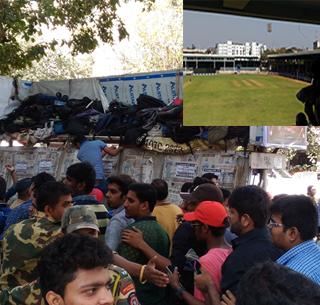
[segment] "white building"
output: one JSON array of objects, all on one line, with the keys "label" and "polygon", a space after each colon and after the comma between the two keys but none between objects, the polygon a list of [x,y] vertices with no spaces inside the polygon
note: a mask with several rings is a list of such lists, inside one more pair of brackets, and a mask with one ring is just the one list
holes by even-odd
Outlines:
[{"label": "white building", "polygon": [[251,55],[260,57],[263,52],[267,49],[266,45],[260,44],[256,42],[254,42],[248,43],[250,42],[242,43],[235,43],[231,41],[227,41],[226,43],[218,43],[216,46],[216,54],[218,55],[231,56],[247,56]]}]

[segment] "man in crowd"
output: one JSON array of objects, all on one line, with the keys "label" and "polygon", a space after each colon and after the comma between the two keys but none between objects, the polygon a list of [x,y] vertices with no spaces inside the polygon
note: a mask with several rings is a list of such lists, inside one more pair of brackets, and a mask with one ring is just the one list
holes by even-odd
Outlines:
[{"label": "man in crowd", "polygon": [[[183,222],[176,231],[173,237],[173,243],[171,261],[173,266],[177,266],[181,277],[180,279],[182,284],[189,293],[194,294],[194,289],[193,272],[190,268],[186,269],[186,260],[185,255],[191,247],[200,257],[206,253],[206,247],[205,243],[197,241],[192,227],[189,222]],[[194,191],[189,194],[183,194],[182,197],[187,203],[187,210],[190,212],[194,211],[200,202],[207,201],[214,201],[222,203],[223,201],[223,195],[220,189],[214,185],[209,183],[205,183],[198,186]]]},{"label": "man in crowd", "polygon": [[157,221],[167,233],[169,237],[170,243],[172,245],[173,236],[175,232],[178,227],[178,223],[177,218],[178,216],[183,214],[182,210],[175,204],[170,203],[166,200],[168,196],[168,185],[166,181],[162,179],[154,179],[151,184],[155,189],[157,193],[157,201],[153,211],[152,216],[156,217]]},{"label": "man in crowd", "polygon": [[[207,248],[207,252],[205,255],[201,256],[199,260],[202,271],[207,271],[210,275],[210,279],[218,291],[220,291],[221,271],[222,264],[230,253],[232,249],[224,242],[224,233],[229,224],[228,221],[228,214],[222,203],[210,201],[204,201],[199,204],[194,212],[187,213],[183,216],[185,220],[191,222],[197,240],[205,241]],[[194,296],[185,290],[183,286],[180,284],[177,270],[175,270],[170,282],[171,286],[186,303],[191,305],[198,304],[204,304],[205,298],[199,289],[195,289]],[[200,270],[194,270],[195,273]]]},{"label": "man in crowd", "polygon": [[276,200],[271,207],[271,217],[268,225],[271,231],[273,243],[278,247],[286,251],[277,261],[279,264],[284,265],[296,271],[301,273],[315,282],[320,285],[320,249],[314,240],[317,233],[317,211],[312,201],[309,197],[301,195],[288,195]]},{"label": "man in crowd", "polygon": [[113,156],[116,156],[122,149],[121,147],[117,148],[113,147],[108,147],[106,143],[100,140],[95,140],[91,141],[87,140],[85,136],[80,135],[73,138],[73,145],[79,149],[77,156],[78,159],[83,162],[88,162],[92,165],[94,169],[96,174],[96,178],[95,185],[99,187],[105,194],[106,190],[106,182],[105,178],[103,162],[102,158],[106,154]]},{"label": "man in crowd", "polygon": [[108,183],[107,188],[108,190],[106,195],[108,207],[111,209],[112,217],[108,224],[105,236],[105,242],[109,248],[115,251],[118,247],[121,241],[121,236],[122,230],[126,228],[130,224],[135,221],[131,218],[127,218],[125,214],[125,210],[123,205],[125,201],[128,190],[129,185],[134,182],[130,176],[124,175],[120,175],[118,176],[112,176],[108,177]]},{"label": "man in crowd", "polygon": [[113,305],[114,301],[112,295],[112,279],[107,268],[112,262],[112,251],[106,247],[103,242],[96,238],[79,234],[68,234],[63,237],[56,240],[46,247],[42,253],[38,264],[41,292],[49,305],[55,305],[59,304],[70,305],[78,304],[85,305]]},{"label": "man in crowd", "polygon": [[[130,304],[140,305],[136,298],[135,288],[131,278],[125,269],[130,270],[134,276],[139,276],[142,266],[128,261],[114,253],[113,258],[114,263],[118,265],[109,265],[108,269],[112,282],[112,292],[115,305],[132,305]],[[73,206],[65,211],[61,223],[61,230],[63,234],[68,234],[73,233],[91,236],[97,238],[99,233],[98,223],[94,212],[85,206]],[[36,281],[22,286],[18,286],[12,289],[3,289],[0,293],[0,305],[46,305],[40,291],[39,280]],[[164,274],[154,268],[153,263],[150,261],[146,267],[143,274],[143,278],[155,283],[161,287],[167,282],[163,279]],[[162,278],[160,282],[158,278]],[[117,266],[122,266],[122,268]]]},{"label": "man in crowd", "polygon": [[11,226],[5,233],[2,243],[2,250],[3,255],[2,270],[0,281],[1,288],[11,288],[31,282],[38,278],[38,274],[36,268],[40,253],[40,251],[58,235],[60,234],[60,222],[64,211],[72,205],[71,191],[62,183],[53,181],[49,181],[41,186],[37,193],[36,201],[37,207],[37,212],[34,217]]},{"label": "man in crowd", "polygon": [[17,207],[31,198],[31,193],[30,188],[32,183],[32,179],[30,178],[26,178],[18,180],[15,186],[17,193],[17,199],[14,200],[10,206],[12,208],[13,208]]},{"label": "man in crowd", "polygon": [[237,188],[233,191],[229,199],[229,211],[231,231],[239,237],[232,241],[233,251],[228,257],[222,267],[222,273],[221,290],[223,294],[228,290],[237,295],[238,284],[241,278],[250,267],[257,263],[269,260],[274,261],[282,254],[271,242],[266,226],[269,215],[268,211],[270,204],[270,200],[268,194],[261,188],[257,186],[245,186]]},{"label": "man in crowd", "polygon": [[[43,172],[42,172],[31,178],[33,179],[30,188],[30,199],[21,204],[17,207],[11,210],[11,212],[9,213],[7,218],[5,227],[3,231],[4,232],[13,224],[19,223],[19,222],[29,218],[30,214],[30,210],[32,209],[32,205],[36,206],[35,200],[37,193],[42,185],[47,182],[51,181],[55,181],[55,178],[51,175],[47,173]],[[2,233],[1,240],[3,235]]]},{"label": "man in crowd", "polygon": [[[151,214],[156,203],[156,191],[150,184],[135,183],[130,185],[126,200],[124,205],[126,216],[132,218],[136,221],[127,227],[129,230],[135,227],[143,232],[143,237],[150,247],[163,256],[168,257],[169,251],[169,240],[167,234],[151,215]],[[141,275],[138,279],[134,279],[138,297],[142,305],[167,305],[167,297],[165,288],[158,288],[149,283],[143,284]],[[118,253],[128,260],[142,264],[146,264],[148,262],[148,258],[143,253],[123,242],[119,246]]]},{"label": "man in crowd", "polygon": [[316,189],[313,185],[309,185],[307,189],[307,197],[308,195],[314,204],[318,203],[317,202],[316,195]]},{"label": "man in crowd", "polygon": [[87,206],[95,212],[98,220],[100,232],[103,237],[105,233],[106,229],[110,216],[105,206],[101,203],[96,200],[94,196],[90,195],[94,186],[95,180],[95,172],[92,166],[87,162],[80,162],[71,165],[67,168],[66,175],[64,182],[67,186],[71,189],[73,198],[74,205],[83,205]]},{"label": "man in crowd", "polygon": [[[290,305],[294,304],[305,305],[315,305],[319,303],[320,299],[320,286],[315,283],[304,276],[286,267],[272,262],[269,261],[257,264],[248,270],[240,280],[237,299],[228,291],[226,295],[223,295],[220,305]],[[206,294],[208,302],[214,303],[216,296],[214,285],[208,274],[204,273],[195,277],[196,285]]]}]

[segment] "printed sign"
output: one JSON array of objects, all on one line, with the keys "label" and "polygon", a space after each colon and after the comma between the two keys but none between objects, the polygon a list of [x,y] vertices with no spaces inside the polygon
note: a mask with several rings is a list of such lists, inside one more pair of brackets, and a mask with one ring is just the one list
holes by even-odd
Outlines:
[{"label": "printed sign", "polygon": [[129,105],[136,104],[136,100],[140,94],[144,94],[152,96],[165,102],[166,103],[170,103],[175,97],[182,98],[183,72],[181,71],[168,71],[164,72],[159,72],[149,73],[118,76],[104,78],[100,78],[99,81],[103,91],[109,101],[109,102],[115,99]]}]

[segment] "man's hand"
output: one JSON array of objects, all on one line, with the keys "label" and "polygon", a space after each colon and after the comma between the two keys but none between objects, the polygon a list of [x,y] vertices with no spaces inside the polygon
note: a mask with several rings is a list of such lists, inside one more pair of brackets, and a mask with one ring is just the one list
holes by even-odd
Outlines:
[{"label": "man's hand", "polygon": [[7,164],[8,165],[5,165],[6,170],[11,174],[14,172],[15,172],[15,167],[11,165]]},{"label": "man's hand", "polygon": [[208,292],[210,286],[214,286],[214,284],[212,281],[212,279],[209,273],[208,273],[203,269],[201,269],[201,274],[195,274],[194,278],[196,287],[203,292]]},{"label": "man's hand", "polygon": [[182,286],[181,285],[179,278],[179,274],[178,269],[179,268],[175,267],[174,272],[171,274],[169,274],[169,282],[170,286],[174,289],[177,289]]},{"label": "man's hand", "polygon": [[231,291],[227,290],[225,294],[222,295],[221,305],[235,305],[236,303],[236,299],[234,295],[233,295]]},{"label": "man's hand", "polygon": [[166,287],[169,282],[169,278],[168,275],[156,269],[156,263],[155,265],[156,256],[149,260],[149,261],[147,265],[146,266],[143,276],[144,279],[153,284],[159,287]]},{"label": "man's hand", "polygon": [[131,228],[133,229],[127,229],[123,230],[122,235],[122,241],[137,249],[141,249],[144,243],[143,235],[142,231],[134,227]]}]

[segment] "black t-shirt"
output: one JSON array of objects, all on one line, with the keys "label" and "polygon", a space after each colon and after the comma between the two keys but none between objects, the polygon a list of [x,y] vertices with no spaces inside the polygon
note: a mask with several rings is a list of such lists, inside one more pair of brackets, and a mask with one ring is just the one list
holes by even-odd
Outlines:
[{"label": "black t-shirt", "polygon": [[237,294],[238,283],[247,270],[257,263],[265,262],[269,260],[274,261],[283,253],[271,243],[270,237],[266,228],[262,228],[260,229],[255,229],[232,241],[233,251],[228,257],[224,263],[222,269],[221,291],[223,294],[226,290],[230,290],[233,294]]},{"label": "black t-shirt", "polygon": [[183,222],[177,229],[173,237],[172,245],[172,254],[171,259],[172,265],[178,267],[180,275],[180,281],[187,291],[193,294],[194,284],[194,274],[192,269],[188,269],[186,265],[186,260],[185,255],[191,247],[197,253],[199,257],[203,255],[207,252],[206,245],[205,243],[202,244],[196,241],[195,235],[191,225],[189,222]]}]

